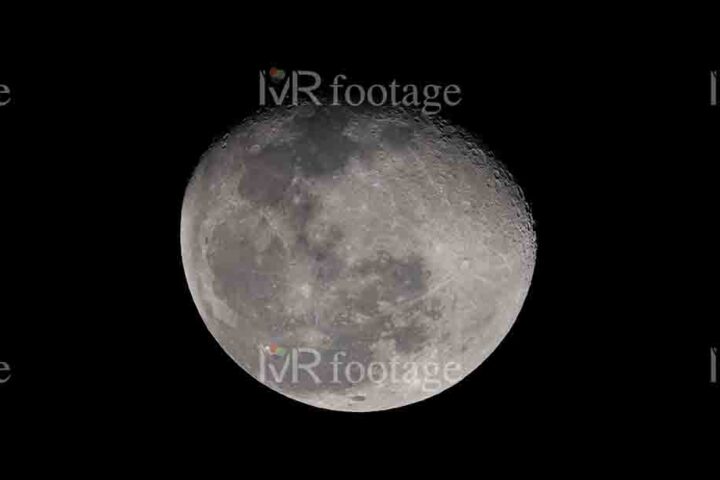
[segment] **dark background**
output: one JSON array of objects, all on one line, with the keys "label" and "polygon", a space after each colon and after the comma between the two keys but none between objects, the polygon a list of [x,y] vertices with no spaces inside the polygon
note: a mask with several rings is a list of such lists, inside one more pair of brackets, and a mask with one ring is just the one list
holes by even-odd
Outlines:
[{"label": "dark background", "polygon": [[[14,378],[0,388],[0,401],[14,398],[13,416],[22,423],[113,431],[119,429],[165,439],[177,432],[204,432],[201,437],[246,442],[301,436],[343,440],[390,434],[409,440],[427,432],[484,436],[500,430],[511,438],[523,432],[554,432],[580,439],[598,430],[646,435],[671,429],[702,429],[716,418],[717,386],[709,383],[709,348],[718,345],[717,312],[704,308],[715,301],[714,166],[717,159],[718,108],[709,107],[709,72],[719,64],[694,44],[673,50],[603,42],[510,43],[500,37],[494,44],[443,45],[422,53],[372,47],[321,54],[314,50],[296,54],[267,46],[268,53],[249,56],[162,42],[108,45],[101,56],[74,48],[34,57],[21,56],[0,70],[0,82],[11,86],[14,101],[0,110],[3,143],[7,312],[0,340],[0,360],[11,363]],[[538,246],[535,272],[528,297],[514,327],[487,361],[455,387],[423,402],[387,412],[348,414],[317,409],[280,396],[247,375],[225,354],[206,329],[187,289],[180,257],[179,224],[184,188],[200,156],[216,138],[258,108],[258,71],[274,67],[317,71],[325,84],[342,72],[346,83],[459,84],[463,92],[461,105],[443,108],[441,115],[473,132],[504,162],[523,188],[535,218]]]}]

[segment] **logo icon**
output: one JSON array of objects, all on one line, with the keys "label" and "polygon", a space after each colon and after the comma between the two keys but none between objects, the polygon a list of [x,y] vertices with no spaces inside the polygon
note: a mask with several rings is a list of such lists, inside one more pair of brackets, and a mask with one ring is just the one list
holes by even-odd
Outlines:
[{"label": "logo icon", "polygon": [[272,356],[276,357],[280,357],[284,356],[288,352],[285,348],[280,346],[273,342],[269,345],[265,347],[265,350]]},{"label": "logo icon", "polygon": [[279,82],[285,79],[286,74],[284,70],[279,69],[275,67],[271,67],[273,68],[270,68],[269,72],[271,79],[275,82]]}]

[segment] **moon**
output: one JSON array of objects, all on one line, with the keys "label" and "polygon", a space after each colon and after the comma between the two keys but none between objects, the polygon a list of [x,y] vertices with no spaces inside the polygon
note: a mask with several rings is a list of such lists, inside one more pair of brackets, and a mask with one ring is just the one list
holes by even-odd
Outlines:
[{"label": "moon", "polygon": [[515,322],[529,289],[535,264],[536,240],[530,209],[521,190],[505,167],[468,132],[437,117],[428,117],[403,109],[305,105],[272,108],[250,117],[212,145],[202,157],[186,189],[182,209],[180,231],[182,260],[189,289],[202,319],[216,340],[243,370],[272,389],[292,399],[324,409],[362,412],[397,408],[435,396],[471,373],[493,352]]}]

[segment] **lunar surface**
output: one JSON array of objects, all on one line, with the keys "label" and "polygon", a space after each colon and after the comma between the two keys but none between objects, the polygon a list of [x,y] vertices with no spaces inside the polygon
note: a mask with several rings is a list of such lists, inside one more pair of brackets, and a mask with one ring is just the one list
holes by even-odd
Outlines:
[{"label": "lunar surface", "polygon": [[199,313],[219,345],[248,373],[282,395],[317,407],[346,411],[369,411],[389,409],[417,402],[443,391],[476,369],[495,349],[514,323],[529,289],[535,261],[535,235],[530,211],[521,190],[506,169],[467,132],[446,122],[397,109],[361,109],[338,106],[301,105],[264,111],[249,119],[211,146],[199,163],[186,190],[181,217],[181,253],[187,281]]}]

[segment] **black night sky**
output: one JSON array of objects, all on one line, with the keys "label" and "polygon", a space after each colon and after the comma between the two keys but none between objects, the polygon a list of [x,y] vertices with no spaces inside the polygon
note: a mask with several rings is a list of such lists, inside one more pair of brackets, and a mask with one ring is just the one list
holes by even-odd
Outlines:
[{"label": "black night sky", "polygon": [[[13,101],[0,109],[4,171],[6,307],[0,338],[0,360],[12,367],[12,377],[0,387],[0,408],[23,424],[52,425],[162,432],[200,431],[227,441],[232,431],[252,429],[264,441],[287,429],[341,438],[351,430],[364,440],[391,430],[410,438],[413,432],[471,432],[558,429],[578,435],[598,429],[622,429],[632,424],[646,432],[664,427],[701,428],[711,417],[718,390],[710,381],[710,348],[718,346],[717,315],[701,306],[714,300],[713,269],[715,184],[709,167],[717,161],[718,107],[710,107],[710,72],[719,66],[697,49],[670,51],[601,43],[525,42],[486,50],[472,43],[450,45],[431,55],[382,49],[324,54],[266,48],[267,53],[230,58],[212,45],[206,49],[158,44],[114,44],[98,55],[76,49],[21,56],[0,64],[0,83],[10,86]],[[523,189],[535,219],[538,247],[534,278],[519,318],[495,352],[463,382],[431,399],[396,410],[365,415],[318,410],[276,394],[239,369],[208,332],[190,296],[180,259],[179,224],[184,188],[206,147],[258,107],[258,71],[271,68],[317,71],[325,82],[342,73],[350,83],[458,84],[463,101],[439,114],[476,134],[505,163]]]}]

